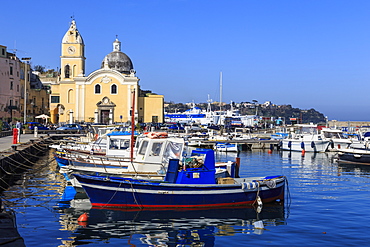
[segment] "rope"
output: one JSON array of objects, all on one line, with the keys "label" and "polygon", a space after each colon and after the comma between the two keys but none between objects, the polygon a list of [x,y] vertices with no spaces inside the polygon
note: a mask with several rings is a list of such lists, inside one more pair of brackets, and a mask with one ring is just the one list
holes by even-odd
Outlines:
[{"label": "rope", "polygon": [[[286,220],[289,217],[290,213],[291,200],[291,196],[288,182],[288,179],[285,179],[287,186],[286,185],[287,193],[287,211]],[[286,178],[285,175],[284,178]]]},{"label": "rope", "polygon": [[[29,166],[25,165],[18,161],[10,157],[8,157],[9,159],[15,163],[16,163],[20,166],[16,166],[16,168],[19,168],[21,165],[21,167],[25,167],[25,168],[29,169],[33,166]],[[15,166],[12,164],[11,164],[11,165]]]},{"label": "rope", "polygon": [[[3,178],[0,178],[2,181],[3,182],[8,186],[9,189],[10,185],[10,184],[6,182]],[[8,189],[6,188],[5,188],[1,186],[0,186],[3,191],[6,191]]]},{"label": "rope", "polygon": [[133,197],[135,202],[139,208],[139,209],[143,209],[142,208],[137,201],[134,190],[133,186],[131,182],[132,181],[129,181],[131,186]]},{"label": "rope", "polygon": [[120,182],[119,187],[117,188],[115,192],[105,205],[106,206],[109,202],[110,204],[110,201],[114,198],[118,191],[118,188],[122,187],[121,186],[122,182]]},{"label": "rope", "polygon": [[259,205],[258,200],[261,200],[259,196],[260,188],[260,183],[261,182],[257,181],[257,192],[255,201],[253,203],[254,206],[257,202],[258,206],[262,206],[263,205]]}]

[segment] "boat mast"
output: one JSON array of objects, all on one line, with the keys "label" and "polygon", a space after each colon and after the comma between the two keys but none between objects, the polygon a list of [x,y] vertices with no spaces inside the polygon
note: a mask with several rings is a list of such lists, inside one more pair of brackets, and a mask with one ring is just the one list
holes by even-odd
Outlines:
[{"label": "boat mast", "polygon": [[222,111],[222,72],[220,72],[220,111]]},{"label": "boat mast", "polygon": [[132,92],[132,103],[131,120],[131,145],[130,156],[131,162],[133,162],[134,144],[135,138],[134,140],[135,123],[135,88]]}]

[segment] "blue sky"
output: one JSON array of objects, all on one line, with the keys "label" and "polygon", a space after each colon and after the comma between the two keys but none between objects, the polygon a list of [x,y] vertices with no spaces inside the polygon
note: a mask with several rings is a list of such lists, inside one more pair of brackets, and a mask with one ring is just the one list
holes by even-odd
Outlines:
[{"label": "blue sky", "polygon": [[206,102],[209,94],[212,101],[219,101],[219,73],[223,72],[223,85],[222,100],[226,103],[257,100],[260,104],[269,101],[276,104],[290,104],[294,107],[305,109],[315,108],[332,120],[370,121],[370,103],[368,93],[370,86],[370,0],[347,1],[335,0],[259,0],[167,0],[45,1],[7,0],[2,2],[0,45],[16,48],[18,57],[32,57],[32,64],[54,69],[60,66],[61,42],[73,15],[86,46],[86,73],[99,69],[104,56],[112,51],[112,43],[117,35],[122,44],[122,51],[131,58],[142,88],[165,96],[166,101],[183,102]]}]

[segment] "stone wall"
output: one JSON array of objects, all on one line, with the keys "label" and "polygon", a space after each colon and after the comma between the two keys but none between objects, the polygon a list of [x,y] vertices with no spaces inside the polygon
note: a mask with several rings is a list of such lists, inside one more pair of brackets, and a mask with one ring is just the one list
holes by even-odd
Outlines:
[{"label": "stone wall", "polygon": [[331,120],[333,121],[328,121],[329,126],[332,127],[355,127],[366,126],[370,126],[370,122],[362,121],[341,121]]}]

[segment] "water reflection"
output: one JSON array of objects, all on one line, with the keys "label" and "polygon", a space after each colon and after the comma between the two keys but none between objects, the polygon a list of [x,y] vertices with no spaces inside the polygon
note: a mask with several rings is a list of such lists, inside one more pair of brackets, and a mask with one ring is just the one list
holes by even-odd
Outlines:
[{"label": "water reflection", "polygon": [[360,176],[364,175],[368,177],[369,177],[370,173],[370,165],[356,164],[352,164],[338,163],[338,168],[339,172],[344,173],[353,174],[351,175]]},{"label": "water reflection", "polygon": [[[72,240],[63,240],[64,246],[69,246],[79,244],[86,244],[92,241],[99,241],[110,242],[125,239],[126,243],[132,244],[133,239],[140,241],[140,245],[169,246],[187,245],[196,246],[214,246],[215,242],[216,236],[230,236],[238,234],[263,234],[265,229],[271,230],[271,227],[287,224],[283,205],[279,204],[264,205],[259,214],[254,207],[226,208],[217,208],[186,210],[152,210],[120,209],[114,210],[110,209],[92,208],[87,199],[74,199],[70,201],[69,206],[60,207],[61,212],[60,222],[64,230],[72,231]],[[77,222],[77,218],[86,211],[89,215],[88,222]],[[61,205],[66,205],[65,200]]]},{"label": "water reflection", "polygon": [[283,161],[283,163],[297,164],[304,165],[310,165],[319,163],[330,164],[336,161],[336,153],[332,152],[318,153],[311,152],[307,152],[303,154],[301,152],[285,151],[281,151],[280,154]]}]

